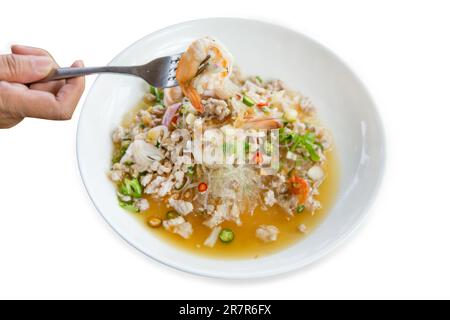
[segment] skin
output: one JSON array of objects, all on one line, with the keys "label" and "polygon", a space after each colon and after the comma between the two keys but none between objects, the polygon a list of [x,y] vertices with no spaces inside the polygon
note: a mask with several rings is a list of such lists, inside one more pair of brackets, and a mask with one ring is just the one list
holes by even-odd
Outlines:
[{"label": "skin", "polygon": [[[24,118],[28,117],[53,120],[70,120],[85,88],[85,81],[83,77],[40,84],[25,85],[36,82],[47,77],[53,68],[59,67],[48,52],[42,49],[15,45],[11,47],[11,54],[4,55],[0,55],[0,128],[10,128],[21,122]],[[76,61],[71,67],[83,67],[83,61]]]}]

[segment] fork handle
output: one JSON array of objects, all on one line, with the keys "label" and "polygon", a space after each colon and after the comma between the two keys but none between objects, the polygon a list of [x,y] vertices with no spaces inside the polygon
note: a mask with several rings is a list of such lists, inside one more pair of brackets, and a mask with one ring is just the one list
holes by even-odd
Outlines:
[{"label": "fork handle", "polygon": [[56,80],[67,79],[83,76],[94,74],[103,73],[120,73],[125,74],[136,75],[134,71],[136,68],[132,67],[106,66],[104,67],[95,67],[73,68],[60,68],[52,70],[50,74],[45,78],[38,82],[43,83],[48,82]]}]

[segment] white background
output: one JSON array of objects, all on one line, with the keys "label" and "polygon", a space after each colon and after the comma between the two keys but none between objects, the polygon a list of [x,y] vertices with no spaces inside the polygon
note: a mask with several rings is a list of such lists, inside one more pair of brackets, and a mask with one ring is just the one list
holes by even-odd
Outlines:
[{"label": "white background", "polygon": [[[60,123],[28,119],[15,128],[0,132],[0,298],[141,298],[145,299],[194,298],[291,299],[324,298],[450,298],[450,153],[449,149],[450,87],[450,4],[446,1],[282,1],[132,1],[7,1],[1,5],[0,34],[0,50],[6,53],[13,42],[47,48],[63,66],[81,58],[88,65],[105,65],[121,50],[150,32],[181,21],[214,16],[235,16],[261,19],[294,28],[329,47],[353,68],[370,90],[379,108],[385,127],[388,146],[387,170],[381,191],[364,225],[346,244],[329,256],[300,271],[264,280],[240,281],[213,280],[182,273],[153,262],[122,241],[104,222],[89,200],[78,173],[75,150],[75,138],[79,107],[72,121]],[[87,90],[95,79],[89,77]]]}]

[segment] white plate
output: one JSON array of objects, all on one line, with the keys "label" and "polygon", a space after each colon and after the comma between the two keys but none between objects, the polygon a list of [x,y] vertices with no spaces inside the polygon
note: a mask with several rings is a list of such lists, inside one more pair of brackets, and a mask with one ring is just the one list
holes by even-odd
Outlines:
[{"label": "white plate", "polygon": [[318,110],[318,115],[326,127],[332,130],[341,166],[341,175],[338,199],[324,222],[306,239],[276,254],[259,259],[237,260],[220,260],[193,255],[170,245],[156,237],[133,217],[118,206],[113,185],[106,176],[110,163],[112,149],[111,133],[119,124],[125,113],[138,103],[148,88],[147,84],[137,78],[113,75],[101,75],[92,87],[80,116],[77,141],[77,149],[80,172],[87,190],[96,207],[110,225],[130,244],[148,256],[174,268],[199,275],[223,278],[253,278],[274,275],[300,268],[316,260],[335,248],[357,228],[366,214],[381,181],[384,165],[384,137],[381,122],[373,102],[364,86],[350,69],[329,50],[299,33],[279,26],[252,20],[221,18],[215,18],[182,23],[153,33],[126,49],[113,60],[112,65],[130,65],[144,63],[154,58],[180,52],[193,40],[208,35],[215,36],[224,43],[235,56],[235,60],[245,74],[257,74],[265,78],[278,78],[283,80],[291,87],[310,97]]}]

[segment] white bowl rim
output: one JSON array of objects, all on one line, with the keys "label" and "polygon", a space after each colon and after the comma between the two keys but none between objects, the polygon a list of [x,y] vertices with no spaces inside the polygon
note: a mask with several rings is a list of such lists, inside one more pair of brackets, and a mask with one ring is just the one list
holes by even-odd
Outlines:
[{"label": "white bowl rim", "polygon": [[355,71],[343,60],[329,48],[310,37],[292,28],[276,23],[255,19],[231,17],[213,17],[188,20],[159,29],[143,37],[129,45],[113,58],[109,64],[113,64],[123,53],[138,43],[159,33],[168,31],[195,23],[221,20],[231,22],[243,22],[263,24],[281,29],[287,32],[292,32],[297,34],[319,47],[328,54],[345,67],[364,92],[372,106],[375,117],[374,121],[378,127],[380,159],[379,166],[379,173],[375,182],[372,193],[369,197],[365,205],[360,211],[358,219],[354,222],[352,227],[331,243],[326,246],[321,250],[297,263],[279,267],[273,270],[255,272],[254,274],[247,274],[243,275],[202,271],[187,267],[172,261],[168,261],[159,258],[148,253],[137,245],[129,240],[116,229],[109,221],[97,205],[90,193],[86,183],[86,179],[83,175],[81,167],[80,152],[80,127],[85,111],[84,107],[88,102],[91,95],[91,88],[95,87],[101,76],[98,76],[92,84],[84,102],[78,121],[76,137],[77,136],[76,146],[77,156],[77,162],[83,184],[92,203],[98,212],[115,233],[127,243],[143,254],[147,257],[168,267],[184,272],[199,276],[227,280],[246,280],[272,277],[287,273],[296,271],[321,259],[339,247],[357,231],[367,218],[380,190],[384,178],[386,162],[386,144],[385,131],[381,116],[373,98],[369,91]]}]

